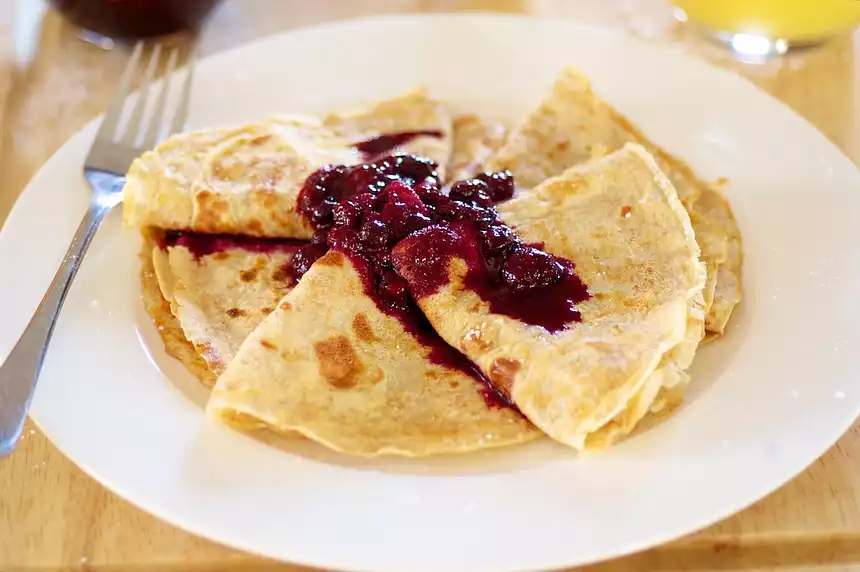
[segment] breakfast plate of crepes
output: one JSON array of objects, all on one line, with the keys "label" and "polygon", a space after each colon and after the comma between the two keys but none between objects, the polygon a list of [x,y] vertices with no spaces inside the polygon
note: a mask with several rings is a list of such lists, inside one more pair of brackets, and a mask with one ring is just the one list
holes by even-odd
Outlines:
[{"label": "breakfast plate of crepes", "polygon": [[[197,65],[187,127],[138,157],[126,175],[123,202],[102,227],[68,297],[33,401],[32,418],[64,454],[106,487],[160,518],[201,536],[256,554],[329,569],[491,571],[558,568],[619,557],[693,532],[741,510],[779,487],[824,453],[853,422],[860,406],[860,362],[851,356],[858,334],[860,176],[855,166],[803,119],[744,80],[668,48],[566,22],[480,15],[354,20],[280,35],[207,58]],[[88,198],[80,167],[98,121],[70,139],[32,180],[0,234],[0,266],[16,270],[0,284],[6,319],[0,327],[0,356],[12,346],[45,288]]]}]

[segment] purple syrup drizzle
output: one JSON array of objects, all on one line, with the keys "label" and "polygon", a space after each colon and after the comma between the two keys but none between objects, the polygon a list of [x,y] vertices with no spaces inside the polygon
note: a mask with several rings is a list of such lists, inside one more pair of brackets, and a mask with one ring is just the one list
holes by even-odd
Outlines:
[{"label": "purple syrup drizzle", "polygon": [[195,258],[197,258],[232,249],[239,249],[259,253],[286,252],[296,252],[308,245],[307,241],[279,238],[281,239],[264,238],[240,235],[205,234],[188,231],[167,231],[158,243],[162,249],[174,246],[182,246],[189,250]]},{"label": "purple syrup drizzle", "polygon": [[[411,299],[405,304],[391,303],[390,299],[386,299],[385,294],[380,295],[379,273],[378,267],[362,257],[346,252],[347,256],[361,277],[366,295],[371,297],[382,312],[397,319],[408,333],[412,335],[419,343],[430,350],[428,357],[431,363],[464,373],[476,382],[478,390],[489,408],[503,407],[518,410],[508,397],[494,387],[475,364],[443,340],[433,328],[429,321]],[[402,284],[404,291],[406,286]]]},{"label": "purple syrup drizzle", "polygon": [[426,130],[422,131],[412,131],[396,133],[383,134],[355,144],[354,146],[359,152],[364,160],[370,160],[384,154],[390,153],[394,149],[411,141],[420,136],[428,136],[437,138],[441,138],[445,135],[441,131],[435,130]]}]

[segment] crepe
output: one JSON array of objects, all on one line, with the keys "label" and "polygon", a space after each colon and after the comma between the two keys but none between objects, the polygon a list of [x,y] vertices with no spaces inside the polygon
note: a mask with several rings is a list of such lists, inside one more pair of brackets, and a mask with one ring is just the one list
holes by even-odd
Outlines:
[{"label": "crepe", "polygon": [[451,144],[451,121],[443,105],[420,89],[355,112],[328,115],[324,118],[299,115],[282,116],[232,129],[203,130],[174,135],[133,162],[126,176],[123,213],[125,227],[189,230],[204,233],[239,234],[266,237],[310,238],[313,230],[297,212],[297,199],[305,179],[321,166],[329,164],[357,164],[366,159],[354,145],[383,134],[410,132],[431,133],[435,135],[417,135],[394,147],[391,151],[422,154],[438,161],[443,172]]},{"label": "crepe", "polygon": [[201,356],[186,337],[178,321],[172,312],[170,304],[163,296],[156,274],[153,261],[153,249],[157,247],[156,241],[148,234],[144,239],[140,255],[141,269],[141,289],[145,309],[152,318],[167,354],[179,360],[194,376],[207,385],[213,385],[217,377],[209,368]]},{"label": "crepe", "polygon": [[[151,257],[160,290],[185,338],[205,362],[208,369],[216,376],[223,372],[245,339],[293,286],[293,281],[287,267],[298,246],[290,244],[267,245],[262,251],[256,243],[257,251],[243,248],[243,242],[230,240],[225,248],[206,253],[199,253],[183,245],[151,248]],[[204,381],[211,381],[211,377],[207,375]]]},{"label": "crepe", "polygon": [[486,163],[501,147],[505,143],[506,130],[504,126],[498,123],[488,122],[476,115],[471,114],[456,117],[453,122],[453,140],[448,172],[448,180],[453,181],[465,180],[485,171]]},{"label": "crepe", "polygon": [[[708,314],[707,327],[709,332],[722,333],[733,308],[740,301],[741,257],[740,232],[727,202],[717,189],[697,178],[688,166],[649,140],[626,118],[594,93],[587,78],[573,68],[567,68],[557,79],[549,95],[508,137],[504,146],[490,160],[488,166],[493,170],[508,169],[514,172],[519,187],[530,188],[570,167],[621,148],[626,143],[633,142],[641,145],[653,155],[659,167],[673,183],[681,201],[690,213],[694,230],[702,252],[702,259],[708,267],[708,281],[705,289],[704,306]],[[732,260],[728,260],[730,248],[738,254]],[[725,279],[725,285],[719,289],[718,282]],[[729,248],[729,241],[736,243]]]},{"label": "crepe", "polygon": [[409,333],[398,319],[382,312],[365,292],[366,266],[337,251],[331,251],[315,263],[300,282],[246,340],[213,389],[206,413],[241,429],[268,428],[281,432],[297,432],[336,450],[360,456],[397,455],[412,457],[443,453],[463,452],[524,442],[539,436],[539,432],[513,409],[488,405],[481,393],[481,386],[465,372],[433,362],[430,349]]},{"label": "crepe", "polygon": [[[575,167],[498,207],[500,216],[527,242],[541,243],[546,251],[573,261],[592,298],[577,305],[582,320],[557,334],[492,311],[475,291],[464,286],[468,269],[462,258],[453,258],[448,268],[450,281],[433,294],[417,298],[420,307],[442,338],[462,352],[484,372],[496,388],[506,393],[532,422],[553,438],[578,449],[604,445],[630,430],[650,409],[665,406],[657,397],[665,387],[664,402],[687,377],[683,372],[701,338],[701,298],[705,275],[689,217],[672,186],[643,147],[629,144],[621,150],[591,164]],[[398,243],[392,256],[397,271],[411,285],[421,283],[433,265],[425,265],[420,241],[413,235]]]},{"label": "crepe", "polygon": [[706,328],[711,334],[723,334],[734,309],[741,299],[742,243],[739,229],[727,201],[718,190],[709,187],[702,192],[691,211],[691,217],[698,241],[702,247],[702,258],[708,267],[709,278],[707,295],[711,301],[706,300],[708,310]]}]

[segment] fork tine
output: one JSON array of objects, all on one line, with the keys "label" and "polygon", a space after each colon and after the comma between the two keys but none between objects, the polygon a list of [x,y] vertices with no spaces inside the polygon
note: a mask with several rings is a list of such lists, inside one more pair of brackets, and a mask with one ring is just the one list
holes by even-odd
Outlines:
[{"label": "fork tine", "polygon": [[187,115],[194,72],[193,58],[194,52],[194,46],[189,44],[182,47],[181,58],[177,58],[176,69],[181,68],[183,64],[187,69],[182,91],[170,125],[169,134],[173,134],[183,131]]},{"label": "fork tine", "polygon": [[[98,172],[122,176],[142,151],[141,146],[144,142],[151,149],[165,130],[161,127],[167,122],[167,114],[170,108],[175,108],[169,127],[171,133],[182,130],[188,109],[193,69],[190,61],[193,50],[193,44],[174,49],[163,44],[156,44],[151,49],[142,43],[138,43],[123,75],[122,81],[100,130],[85,160],[85,173]],[[125,111],[125,99],[132,83],[132,78],[137,68],[146,66],[144,79],[127,121],[120,125]],[[170,78],[186,62],[188,68],[177,103],[172,103],[177,89],[175,78]],[[152,92],[157,88],[152,85],[157,72],[163,69],[165,76],[158,96]]]},{"label": "fork tine", "polygon": [[143,41],[138,41],[126,66],[116,91],[110,104],[106,111],[104,118],[95,139],[109,143],[113,141],[121,117],[125,102],[132,80],[143,50]]},{"label": "fork tine", "polygon": [[165,60],[161,90],[151,116],[141,147],[144,149],[152,149],[158,141],[164,117],[164,113],[170,89],[172,72],[176,69],[179,55],[179,48],[174,47],[170,52]]},{"label": "fork tine", "polygon": [[161,44],[154,44],[146,69],[144,81],[140,89],[137,100],[135,104],[123,135],[121,139],[131,147],[136,147],[135,143],[141,131],[143,117],[148,99],[151,91],[151,85],[160,58]]}]

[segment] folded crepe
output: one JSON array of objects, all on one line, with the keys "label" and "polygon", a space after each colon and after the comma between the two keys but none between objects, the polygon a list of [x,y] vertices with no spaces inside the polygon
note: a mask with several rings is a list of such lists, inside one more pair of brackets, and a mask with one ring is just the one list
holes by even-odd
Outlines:
[{"label": "folded crepe", "polygon": [[412,457],[443,453],[455,453],[519,443],[536,438],[540,433],[514,409],[488,401],[487,388],[468,373],[467,361],[459,368],[448,362],[463,360],[449,347],[448,359],[439,360],[445,346],[426,343],[435,336],[430,329],[418,337],[399,319],[382,311],[366,291],[369,270],[364,263],[332,250],[314,264],[297,285],[246,340],[214,386],[206,413],[240,429],[267,428],[286,433],[296,432],[336,450],[360,456],[397,455]]},{"label": "folded crepe", "polygon": [[[498,207],[499,215],[527,242],[540,243],[546,252],[574,261],[576,274],[587,284],[590,297],[576,306],[582,321],[556,332],[492,311],[489,303],[470,287],[469,244],[460,244],[461,257],[455,255],[448,265],[449,281],[430,294],[422,290],[429,272],[438,272],[438,257],[421,251],[428,237],[408,236],[395,247],[392,257],[397,272],[406,279],[414,298],[440,336],[471,359],[498,389],[504,392],[532,422],[553,438],[579,449],[601,446],[630,431],[649,410],[664,408],[687,379],[685,374],[702,334],[702,292],[705,274],[689,218],[672,185],[642,146],[630,145],[596,162],[573,168]],[[424,231],[445,233],[440,226]]]},{"label": "folded crepe", "polygon": [[[125,180],[124,221],[127,227],[139,227],[144,233],[141,280],[147,300],[146,308],[156,322],[167,352],[183,362],[198,378],[211,385],[244,340],[275,302],[288,291],[282,269],[295,247],[291,242],[259,249],[261,243],[240,239],[249,236],[298,239],[311,237],[313,229],[297,211],[297,199],[307,176],[325,164],[356,164],[372,158],[364,151],[385,149],[384,153],[414,153],[434,159],[443,173],[453,144],[451,120],[445,107],[423,89],[417,89],[359,110],[331,113],[321,118],[309,116],[283,116],[233,129],[210,129],[174,135],[133,163]],[[226,250],[195,255],[182,245],[163,243],[164,231],[190,232],[184,241],[194,240],[194,233],[238,236]],[[255,271],[253,280],[241,279],[252,267]]]},{"label": "folded crepe", "polygon": [[172,311],[170,303],[164,297],[154,267],[153,249],[157,247],[156,241],[146,234],[144,241],[144,245],[139,256],[141,267],[140,282],[144,307],[156,326],[166,352],[179,361],[197,378],[202,382],[210,386],[214,384],[217,376],[208,366],[201,355],[189,341]]},{"label": "folded crepe", "polygon": [[445,107],[420,88],[355,112],[333,113],[323,118],[295,115],[278,117],[232,129],[210,129],[174,135],[133,162],[126,177],[123,213],[126,227],[151,227],[208,233],[237,234],[271,237],[309,238],[313,231],[297,211],[298,196],[306,178],[324,164],[358,164],[378,154],[393,152],[416,153],[437,161],[443,174],[451,145],[451,120]]},{"label": "folded crepe", "polygon": [[708,332],[718,334],[723,332],[733,309],[741,299],[741,255],[740,232],[727,201],[717,189],[697,178],[688,166],[649,140],[626,118],[594,93],[587,78],[573,68],[567,68],[557,79],[548,97],[509,134],[503,147],[489,160],[488,165],[492,170],[508,169],[513,172],[520,187],[530,188],[574,165],[619,149],[626,143],[638,143],[653,155],[658,165],[674,185],[681,201],[689,212],[708,275],[704,296]]},{"label": "folded crepe", "polygon": [[707,311],[706,328],[711,336],[724,333],[732,312],[741,299],[742,243],[739,229],[727,200],[718,190],[708,187],[700,195],[690,212],[694,230],[702,250],[702,258],[708,269],[709,278],[706,285],[705,300]]},{"label": "folded crepe", "polygon": [[[184,235],[168,244],[154,245],[151,251],[153,267],[162,296],[166,300],[186,339],[200,356],[214,375],[220,375],[232,359],[242,342],[275,307],[279,301],[295,284],[288,264],[300,245],[290,242],[267,242],[229,237],[209,237],[197,235]],[[205,381],[213,379],[207,375]]]}]

